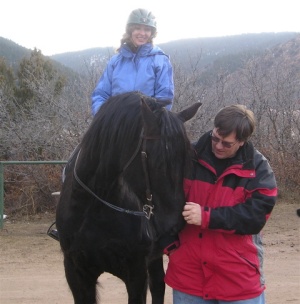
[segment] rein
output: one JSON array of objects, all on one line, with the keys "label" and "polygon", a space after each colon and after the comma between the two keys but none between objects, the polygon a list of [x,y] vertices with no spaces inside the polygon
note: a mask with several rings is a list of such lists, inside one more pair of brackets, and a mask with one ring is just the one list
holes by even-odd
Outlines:
[{"label": "rein", "polygon": [[148,168],[147,164],[146,141],[147,139],[151,139],[143,136],[143,129],[142,129],[137,147],[135,151],[129,160],[125,165],[122,171],[123,172],[126,170],[135,158],[142,147],[141,156],[143,168],[144,173],[146,181],[146,197],[148,204],[143,205],[142,211],[136,211],[123,208],[119,207],[104,200],[98,196],[87,186],[82,182],[78,176],[76,171],[77,163],[81,150],[78,152],[74,167],[74,176],[79,185],[98,200],[107,206],[117,211],[137,216],[145,217],[149,220],[153,214],[154,205],[152,203],[152,196],[150,188],[150,182]]}]

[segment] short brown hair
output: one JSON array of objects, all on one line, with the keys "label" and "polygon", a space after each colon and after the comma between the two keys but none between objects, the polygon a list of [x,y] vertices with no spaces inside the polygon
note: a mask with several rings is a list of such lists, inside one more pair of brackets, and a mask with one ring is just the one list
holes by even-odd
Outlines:
[{"label": "short brown hair", "polygon": [[255,120],[254,113],[250,110],[245,107],[247,106],[237,104],[235,105],[227,106],[220,110],[215,117],[214,121],[214,125],[217,130],[218,134],[224,137],[229,136],[232,132],[236,132],[236,139],[239,141],[246,141],[250,138],[254,131],[256,122]]}]

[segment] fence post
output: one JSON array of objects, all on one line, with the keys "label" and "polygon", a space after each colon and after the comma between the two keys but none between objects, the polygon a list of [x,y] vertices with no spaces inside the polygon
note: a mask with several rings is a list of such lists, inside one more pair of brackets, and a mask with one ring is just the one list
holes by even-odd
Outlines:
[{"label": "fence post", "polygon": [[4,165],[1,161],[0,163],[0,229],[4,228],[3,227],[3,215],[4,203],[3,205],[4,199]]}]

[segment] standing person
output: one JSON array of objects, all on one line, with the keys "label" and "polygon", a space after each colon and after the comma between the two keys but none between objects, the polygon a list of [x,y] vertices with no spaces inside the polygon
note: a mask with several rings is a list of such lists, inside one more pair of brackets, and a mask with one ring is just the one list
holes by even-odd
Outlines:
[{"label": "standing person", "polygon": [[[169,262],[165,278],[165,282],[173,288],[173,304],[179,304],[191,303],[196,304],[265,304],[264,296],[265,284],[263,270],[263,253],[261,231],[269,217],[275,204],[277,193],[277,188],[274,174],[267,160],[253,145],[249,140],[255,128],[255,120],[253,112],[241,105],[233,105],[221,109],[215,117],[213,130],[203,135],[195,145],[194,173],[186,178],[184,187],[187,201],[183,211],[183,216],[187,224],[179,235],[179,247],[169,254]],[[174,249],[174,243],[166,248]]]},{"label": "standing person", "polygon": [[165,101],[167,109],[171,110],[174,95],[173,70],[168,56],[157,46],[153,45],[153,38],[156,37],[157,30],[155,17],[150,11],[143,9],[136,9],[131,12],[128,19],[126,27],[126,31],[121,41],[121,45],[117,51],[119,52],[111,58],[92,95],[92,113],[94,116],[101,106],[109,97],[122,93],[133,91],[139,91],[147,95]]}]

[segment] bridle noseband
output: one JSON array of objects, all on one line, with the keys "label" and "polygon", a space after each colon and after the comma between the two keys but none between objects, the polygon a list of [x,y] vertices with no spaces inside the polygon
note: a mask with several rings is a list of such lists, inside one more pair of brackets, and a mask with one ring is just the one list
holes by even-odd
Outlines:
[{"label": "bridle noseband", "polygon": [[119,207],[104,200],[98,196],[86,185],[82,182],[78,176],[76,171],[77,163],[80,153],[80,149],[77,155],[74,167],[74,176],[79,185],[98,200],[107,206],[117,211],[137,216],[146,217],[149,221],[153,213],[154,206],[152,202],[152,195],[150,187],[150,181],[148,168],[146,148],[146,141],[150,139],[155,139],[148,137],[144,136],[144,130],[142,129],[137,147],[133,154],[129,160],[122,169],[121,174],[126,170],[136,157],[141,149],[141,155],[143,170],[145,178],[146,186],[146,194],[147,204],[143,205],[142,211],[136,211],[123,208]]}]

